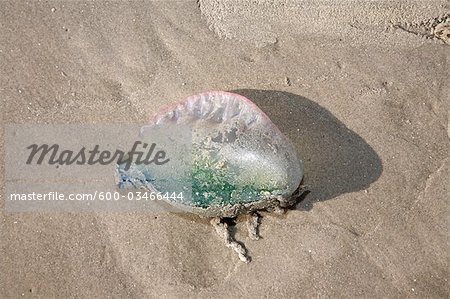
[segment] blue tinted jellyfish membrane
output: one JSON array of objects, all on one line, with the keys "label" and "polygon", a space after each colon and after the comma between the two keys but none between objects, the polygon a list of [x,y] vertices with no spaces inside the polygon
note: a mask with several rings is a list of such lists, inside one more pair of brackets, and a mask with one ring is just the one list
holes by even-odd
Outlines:
[{"label": "blue tinted jellyfish membrane", "polygon": [[[291,142],[254,103],[242,96],[228,92],[212,91],[193,96],[157,114],[147,127],[170,128],[175,132],[188,128],[191,133],[190,160],[182,165],[189,165],[188,171],[179,171],[170,173],[160,172],[156,175],[144,165],[132,165],[127,171],[121,165],[117,165],[118,185],[122,188],[143,188],[164,193],[176,185],[188,186],[190,193],[182,200],[167,200],[170,204],[185,211],[209,218],[216,231],[228,247],[232,248],[243,262],[250,262],[245,246],[236,241],[230,229],[230,225],[236,217],[243,214],[247,215],[247,225],[250,239],[259,240],[258,226],[261,220],[260,211],[280,212],[295,204],[305,189],[301,184],[303,176],[303,163]],[[184,145],[176,144],[177,138],[172,138],[170,148],[180,148],[181,152],[186,151]],[[160,180],[171,184],[159,184]]]},{"label": "blue tinted jellyfish membrane", "polygon": [[155,178],[151,175],[150,170],[142,165],[131,164],[128,170],[125,169],[125,164],[116,164],[117,185],[120,189],[143,188],[148,189],[152,186],[151,182],[155,181]]}]

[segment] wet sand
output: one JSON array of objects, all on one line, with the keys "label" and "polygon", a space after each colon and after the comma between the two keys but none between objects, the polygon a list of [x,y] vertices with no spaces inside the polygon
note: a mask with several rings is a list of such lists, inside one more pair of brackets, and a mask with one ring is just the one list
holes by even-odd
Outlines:
[{"label": "wet sand", "polygon": [[[293,142],[305,161],[305,182],[312,191],[295,209],[282,216],[264,213],[260,230],[262,240],[249,240],[243,221],[236,224],[236,238],[245,243],[253,262],[245,265],[224,245],[207,221],[191,215],[133,213],[129,214],[57,214],[5,213],[5,163],[1,163],[0,232],[0,298],[113,297],[256,297],[449,297],[449,117],[449,46],[429,35],[430,29],[450,8],[446,1],[427,1],[424,5],[413,1],[381,2],[356,5],[342,0],[342,6],[304,1],[290,10],[263,0],[266,8],[218,0],[202,1],[62,2],[1,2],[0,65],[1,123],[69,123],[146,123],[158,109],[193,94],[208,90],[224,90],[239,93],[254,101]],[[4,157],[3,141],[0,153]]]}]

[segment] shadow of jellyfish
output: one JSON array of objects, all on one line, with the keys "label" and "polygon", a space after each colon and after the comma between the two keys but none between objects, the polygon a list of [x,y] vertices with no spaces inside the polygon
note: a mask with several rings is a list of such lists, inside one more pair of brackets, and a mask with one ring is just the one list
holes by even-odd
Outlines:
[{"label": "shadow of jellyfish", "polygon": [[331,199],[341,194],[363,190],[378,179],[382,172],[382,163],[375,151],[358,135],[349,129],[326,109],[306,98],[287,92],[267,90],[256,90],[244,89],[231,91],[248,98],[261,108],[278,128],[291,140],[304,160],[305,175],[303,183],[308,186],[311,192],[303,201],[298,204],[297,209],[310,210],[314,202]]}]

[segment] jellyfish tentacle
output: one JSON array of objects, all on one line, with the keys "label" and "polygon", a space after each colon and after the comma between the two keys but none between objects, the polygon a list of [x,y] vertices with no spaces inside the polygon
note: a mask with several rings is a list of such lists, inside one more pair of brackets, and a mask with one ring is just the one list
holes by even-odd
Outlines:
[{"label": "jellyfish tentacle", "polygon": [[261,217],[262,219],[261,215],[256,212],[252,212],[254,213],[249,214],[247,220],[247,227],[250,239],[254,240],[258,240],[261,238],[259,234],[259,228]]},{"label": "jellyfish tentacle", "polygon": [[217,233],[224,241],[226,246],[232,249],[237,253],[240,260],[246,263],[250,262],[250,258],[247,254],[247,251],[245,247],[241,244],[235,240],[235,239],[230,232],[230,230],[228,224],[222,221],[222,218],[218,217],[211,219],[211,223],[214,227]]}]

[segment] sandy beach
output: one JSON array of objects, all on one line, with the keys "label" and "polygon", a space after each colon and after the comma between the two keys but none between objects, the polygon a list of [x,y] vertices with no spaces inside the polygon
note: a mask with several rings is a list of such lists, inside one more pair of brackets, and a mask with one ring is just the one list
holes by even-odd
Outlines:
[{"label": "sandy beach", "polygon": [[234,298],[385,297],[449,298],[450,294],[449,239],[450,229],[449,176],[450,46],[433,31],[450,23],[450,5],[448,1],[300,1],[242,1],[220,0],[144,1],[1,1],[0,6],[0,74],[1,126],[16,123],[65,124],[145,123],[160,109],[189,96],[210,90],[223,90],[240,94],[252,100],[294,144],[305,163],[304,182],[311,191],[297,207],[283,215],[263,213],[259,241],[250,240],[243,221],[238,220],[235,229],[236,239],[245,243],[253,262],[244,264],[219,238],[207,220],[191,214],[103,213],[8,213],[5,208],[5,141],[0,142],[0,180],[2,187],[0,198],[0,298]]}]

